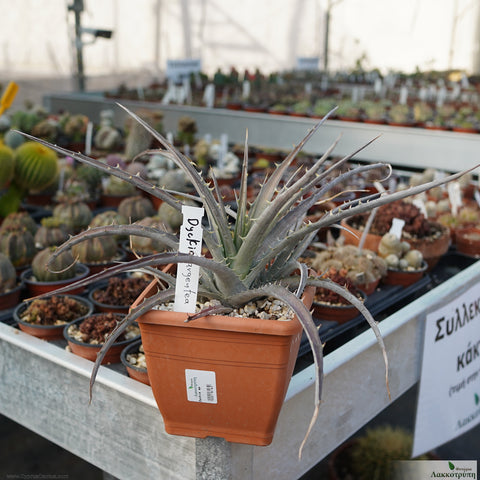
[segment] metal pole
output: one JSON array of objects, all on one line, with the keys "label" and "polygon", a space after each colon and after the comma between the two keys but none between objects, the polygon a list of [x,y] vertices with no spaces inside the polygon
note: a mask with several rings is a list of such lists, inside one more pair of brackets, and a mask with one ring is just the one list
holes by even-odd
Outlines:
[{"label": "metal pole", "polygon": [[85,79],[83,57],[82,29],[81,26],[81,14],[84,9],[84,5],[83,0],[74,0],[74,3],[68,7],[69,10],[74,12],[75,20],[75,43],[76,57],[77,69],[75,77],[77,90],[82,92],[85,91]]}]

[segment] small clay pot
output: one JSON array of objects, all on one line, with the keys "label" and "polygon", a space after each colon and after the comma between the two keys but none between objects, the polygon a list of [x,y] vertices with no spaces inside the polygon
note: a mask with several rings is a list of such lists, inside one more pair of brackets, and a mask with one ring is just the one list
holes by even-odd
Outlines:
[{"label": "small clay pot", "polygon": [[[97,360],[97,355],[104,344],[91,344],[80,341],[72,337],[68,332],[69,327],[74,324],[78,325],[88,317],[83,318],[72,322],[64,327],[63,332],[63,336],[67,341],[71,351],[75,354],[92,361]],[[119,363],[122,350],[129,344],[139,339],[140,338],[140,334],[132,338],[126,340],[115,342],[108,351],[102,361],[102,364]],[[96,317],[104,315],[103,312],[89,316],[92,317]],[[115,314],[118,316],[118,320],[120,321],[126,316],[119,314]]]},{"label": "small clay pot", "polygon": [[[63,330],[68,323],[64,323],[56,325],[45,325],[35,324],[22,320],[22,315],[32,302],[30,301],[17,305],[13,312],[13,319],[17,322],[20,329],[24,332],[41,339],[48,340],[63,339]],[[88,309],[87,313],[76,320],[80,320],[93,313],[94,308],[91,302],[86,298],[75,295],[58,295],[58,297],[65,297],[67,296],[74,299],[78,302],[84,304]]]},{"label": "small clay pot", "polygon": [[420,280],[423,276],[428,267],[427,262],[423,261],[422,266],[420,269],[408,271],[402,270],[398,270],[389,268],[386,275],[383,279],[382,282],[387,285],[400,285],[406,287],[415,283]]},{"label": "small clay pot", "polygon": [[[69,279],[50,282],[41,282],[33,279],[33,273],[31,267],[22,272],[20,277],[26,288],[29,297],[33,297],[52,292],[62,287],[69,285],[88,276],[90,272],[89,268],[85,265],[77,262],[76,267],[76,271],[77,275],[74,277]],[[80,294],[84,291],[84,287],[79,287],[62,293],[76,295]]]},{"label": "small clay pot", "polygon": [[0,310],[5,310],[13,308],[19,303],[20,299],[20,295],[22,290],[24,286],[23,282],[19,282],[16,287],[12,289],[7,292],[0,294]]},{"label": "small clay pot", "polygon": [[457,251],[464,254],[475,257],[480,257],[480,227],[467,227],[465,228],[457,228],[455,234]]},{"label": "small clay pot", "polygon": [[89,269],[91,276],[115,265],[119,262],[124,261],[127,257],[127,253],[123,249],[119,249],[116,256],[114,260],[112,260],[102,263],[84,263]]},{"label": "small clay pot", "polygon": [[[335,321],[340,324],[343,324],[354,318],[360,314],[359,310],[351,304],[341,305],[336,305],[314,301],[312,305],[313,309],[313,316],[317,319]],[[359,291],[359,294],[365,302],[366,296],[365,292]]]},{"label": "small clay pot", "polygon": [[147,369],[134,365],[127,360],[127,356],[131,354],[138,353],[140,345],[142,344],[141,339],[130,344],[122,350],[121,355],[121,360],[122,364],[126,367],[128,375],[132,378],[138,381],[147,385],[151,385],[150,384],[148,376]]}]

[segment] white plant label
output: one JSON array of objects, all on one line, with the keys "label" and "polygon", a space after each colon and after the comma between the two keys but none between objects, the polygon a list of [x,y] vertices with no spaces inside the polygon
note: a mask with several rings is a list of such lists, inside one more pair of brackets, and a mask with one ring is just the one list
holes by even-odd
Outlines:
[{"label": "white plant label", "polygon": [[[199,266],[189,263],[179,263],[177,267],[176,286],[175,294],[174,311],[178,312],[195,313],[198,288],[199,272]],[[183,223],[180,229],[179,252],[197,256],[201,256],[202,242],[203,233],[201,221],[204,214],[204,208],[182,205]]]},{"label": "white plant label", "polygon": [[402,235],[403,228],[406,222],[402,219],[394,218],[392,220],[392,225],[390,229],[389,233],[393,233],[398,239],[401,239]]},{"label": "white plant label", "polygon": [[479,284],[477,283],[457,296],[449,303],[426,315],[423,352],[413,449],[413,457],[418,456],[463,434],[480,423],[480,303]]},{"label": "white plant label", "polygon": [[319,57],[297,57],[296,64],[296,70],[303,71],[317,71],[319,67]]},{"label": "white plant label", "polygon": [[426,206],[424,201],[420,198],[415,198],[412,200],[412,204],[419,208],[420,212],[426,217],[428,216]]},{"label": "white plant label", "polygon": [[408,95],[408,88],[406,85],[402,85],[400,89],[399,102],[399,104],[404,105],[407,103]]},{"label": "white plant label", "polygon": [[189,369],[185,369],[187,399],[192,402],[217,404],[216,376],[214,371],[210,371]]},{"label": "white plant label", "polygon": [[450,182],[447,187],[447,189],[451,206],[452,214],[456,216],[462,204],[462,200],[460,184],[457,182]]},{"label": "white plant label", "polygon": [[250,83],[248,80],[244,80],[242,86],[242,99],[246,100],[250,97],[251,87]]},{"label": "white plant label", "polygon": [[174,82],[182,81],[184,78],[188,78],[192,74],[199,73],[201,70],[201,59],[179,59],[177,60],[167,60],[166,75],[168,79]]},{"label": "white plant label", "polygon": [[93,123],[88,121],[86,130],[85,147],[85,154],[90,156],[92,147],[93,129]]},{"label": "white plant label", "polygon": [[215,97],[215,88],[214,84],[209,83],[211,84],[207,84],[204,91],[203,100],[207,108],[212,108],[214,107]]}]

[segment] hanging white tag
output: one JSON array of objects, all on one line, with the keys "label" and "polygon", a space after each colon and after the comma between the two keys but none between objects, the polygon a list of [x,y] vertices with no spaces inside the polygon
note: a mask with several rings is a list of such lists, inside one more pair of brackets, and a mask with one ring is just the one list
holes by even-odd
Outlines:
[{"label": "hanging white tag", "polygon": [[[176,287],[175,294],[174,311],[179,312],[195,313],[198,288],[199,272],[199,266],[189,263],[179,263],[177,266]],[[183,223],[180,229],[179,248],[179,252],[197,256],[201,256],[203,231],[201,222],[204,214],[204,208],[182,205]]]},{"label": "hanging white tag", "polygon": [[225,156],[227,155],[228,149],[228,135],[226,134],[221,134],[220,139],[220,146],[217,164],[217,166],[219,170],[223,170],[223,169],[225,165]]},{"label": "hanging white tag", "polygon": [[459,182],[450,182],[447,187],[448,194],[451,207],[452,215],[456,216],[462,204],[461,190]]},{"label": "hanging white tag", "polygon": [[216,376],[214,371],[209,371],[189,369],[185,369],[186,387],[187,397],[188,401],[195,402],[204,403],[217,404]]},{"label": "hanging white tag", "polygon": [[389,232],[390,233],[394,234],[398,239],[401,239],[402,235],[403,228],[406,222],[402,219],[395,218],[393,219],[392,220],[392,224],[391,228]]},{"label": "hanging white tag", "polygon": [[480,192],[476,189],[474,189],[474,197],[478,205],[480,206]]}]

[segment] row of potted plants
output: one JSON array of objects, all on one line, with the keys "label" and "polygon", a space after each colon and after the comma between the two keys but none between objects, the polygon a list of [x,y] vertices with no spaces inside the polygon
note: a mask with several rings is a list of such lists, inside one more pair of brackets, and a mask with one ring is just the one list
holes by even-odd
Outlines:
[{"label": "row of potted plants", "polygon": [[[163,284],[164,288],[154,293],[147,289],[104,344],[93,368],[92,384],[106,353],[128,326],[138,322],[153,392],[169,433],[202,437],[212,435],[232,441],[264,445],[271,442],[277,417],[293,370],[302,328],[307,332],[316,366],[317,387],[314,412],[318,411],[322,384],[322,345],[310,312],[315,288],[327,288],[346,298],[358,308],[377,335],[384,354],[386,353],[377,325],[361,301],[335,282],[308,272],[307,267],[298,261],[320,229],[336,224],[347,218],[458,178],[465,172],[402,191],[381,195],[370,195],[361,202],[354,199],[330,210],[312,223],[300,221],[311,207],[337,186],[347,182],[359,173],[373,170],[381,165],[367,165],[344,171],[340,169],[352,156],[340,159],[324,169],[333,147],[310,166],[289,174],[289,168],[299,151],[320,126],[320,121],[259,187],[255,197],[247,197],[247,155],[244,160],[237,198],[233,207],[223,202],[216,179],[212,177],[213,189],[190,161],[140,117],[129,112],[167,151],[176,165],[183,171],[195,189],[194,200],[202,205],[206,214],[203,232],[206,255],[201,257],[178,253],[178,240],[174,234],[156,227],[146,227],[136,224],[101,226],[82,231],[62,244],[53,254],[50,264],[64,252],[87,240],[103,236],[135,235],[155,239],[168,244],[170,251],[124,261],[75,283],[79,287],[128,271],[145,271]],[[175,273],[160,271],[158,265],[185,263],[200,266],[199,299],[209,300],[192,314],[159,309],[175,297]],[[40,140],[42,144],[132,184],[179,211],[186,200],[192,200],[192,195],[160,189],[142,178],[84,155],[72,152]],[[246,316],[248,311],[255,315],[259,306],[246,308],[250,302],[260,299],[262,307],[273,305],[284,321],[272,321]],[[186,374],[198,396],[193,401],[185,390]],[[199,371],[206,375],[208,388],[203,392],[198,383]],[[175,400],[173,404],[162,395],[166,389]],[[258,392],[258,385],[265,385],[265,391]],[[266,343],[277,353],[268,353]],[[341,170],[337,177],[331,178],[335,170]],[[272,359],[278,359],[279,365],[271,365]],[[266,390],[273,394],[271,398],[266,398]],[[233,386],[231,380],[234,376],[237,383]],[[205,339],[207,343],[206,351],[202,345]],[[316,413],[309,428],[314,425]]]}]

